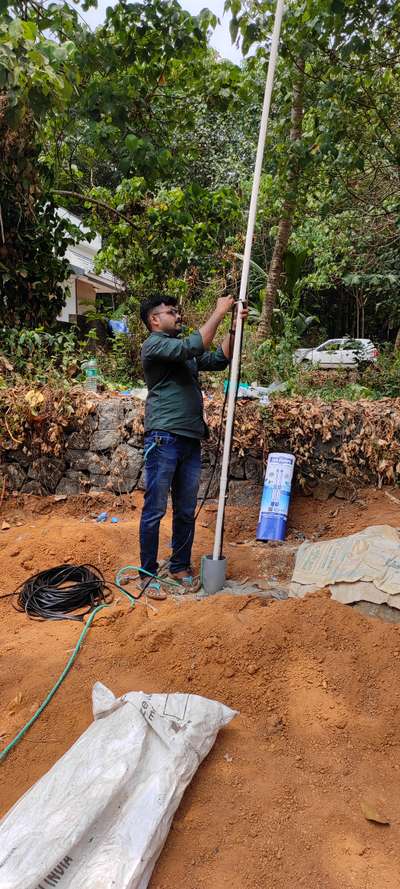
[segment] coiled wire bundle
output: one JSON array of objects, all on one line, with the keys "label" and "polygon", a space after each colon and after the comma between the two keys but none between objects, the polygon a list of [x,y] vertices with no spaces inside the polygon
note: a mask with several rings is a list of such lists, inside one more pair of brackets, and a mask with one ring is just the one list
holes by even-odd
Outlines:
[{"label": "coiled wire bundle", "polygon": [[[101,571],[90,564],[76,565],[64,564],[39,573],[31,577],[16,590],[18,610],[25,611],[29,617],[45,620],[60,620],[67,619],[77,621],[83,621],[85,616],[100,604],[110,602],[112,598],[112,593]],[[82,613],[72,615],[71,612],[86,608]]]}]

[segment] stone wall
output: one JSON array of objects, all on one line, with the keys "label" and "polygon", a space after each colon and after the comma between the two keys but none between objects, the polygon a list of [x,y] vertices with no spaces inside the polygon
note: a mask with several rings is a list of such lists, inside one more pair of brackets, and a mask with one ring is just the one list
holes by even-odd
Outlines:
[{"label": "stone wall", "polygon": [[[100,400],[77,429],[73,419],[65,431],[62,455],[56,457],[48,456],[32,457],[20,449],[5,450],[0,461],[0,475],[6,482],[8,491],[17,490],[23,493],[72,495],[102,491],[110,491],[116,494],[124,494],[144,487],[143,468],[143,444],[142,433],[138,430],[143,409],[143,403],[137,399],[113,397]],[[229,502],[241,505],[259,501],[263,476],[262,453],[252,449],[245,457],[233,454],[230,469]],[[203,497],[208,488],[208,498],[216,498],[219,488],[219,465],[215,471],[210,484],[215,458],[212,446],[204,445],[202,455],[203,468],[199,496]]]},{"label": "stone wall", "polygon": [[[257,401],[239,400],[237,405],[229,487],[228,502],[240,505],[259,504],[266,456],[269,451],[291,452],[296,458],[295,484],[305,493],[324,500],[337,490],[355,497],[358,486],[364,484],[400,484],[400,399],[351,402],[341,400],[331,403],[297,397],[274,400],[268,409],[261,409]],[[37,409],[31,390],[15,392],[25,409],[16,413],[20,422],[15,426],[10,401],[3,404],[3,424],[0,429],[0,497],[6,480],[6,489],[38,494],[75,494],[108,490],[116,494],[130,493],[136,488],[143,488],[143,402],[137,399],[122,397],[100,397],[90,402],[80,388],[63,407],[63,393],[46,391]],[[222,409],[222,395],[214,393],[206,399],[206,415],[211,437],[202,450],[203,470],[199,496],[216,497],[219,489],[220,467],[213,474]]]}]

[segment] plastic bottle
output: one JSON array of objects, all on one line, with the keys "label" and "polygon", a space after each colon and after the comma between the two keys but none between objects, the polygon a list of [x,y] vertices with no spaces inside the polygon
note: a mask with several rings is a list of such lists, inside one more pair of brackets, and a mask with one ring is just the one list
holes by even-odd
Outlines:
[{"label": "plastic bottle", "polygon": [[85,389],[91,391],[97,391],[97,363],[96,359],[92,359],[87,361],[83,362],[82,366],[85,370],[86,377],[84,385]]},{"label": "plastic bottle", "polygon": [[260,510],[259,520],[255,537],[259,540],[284,540],[285,537],[295,459],[293,455],[288,453],[271,453],[268,458]]}]

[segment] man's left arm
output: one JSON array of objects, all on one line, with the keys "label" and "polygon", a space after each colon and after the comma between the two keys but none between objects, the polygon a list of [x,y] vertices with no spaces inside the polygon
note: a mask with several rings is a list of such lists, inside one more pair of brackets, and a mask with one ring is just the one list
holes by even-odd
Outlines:
[{"label": "man's left arm", "polygon": [[[215,352],[205,352],[196,359],[197,363],[198,369],[202,371],[221,371],[225,369],[230,362],[233,353],[233,349],[236,326],[236,317],[229,332],[225,336],[221,344]],[[245,304],[241,310],[241,317],[244,322],[248,316],[248,309]]]},{"label": "man's left arm", "polygon": [[229,364],[230,359],[228,358],[223,349],[223,346],[226,338],[225,337],[222,344],[218,346],[214,352],[208,351],[204,352],[201,356],[196,357],[197,366],[199,371],[223,371]]}]

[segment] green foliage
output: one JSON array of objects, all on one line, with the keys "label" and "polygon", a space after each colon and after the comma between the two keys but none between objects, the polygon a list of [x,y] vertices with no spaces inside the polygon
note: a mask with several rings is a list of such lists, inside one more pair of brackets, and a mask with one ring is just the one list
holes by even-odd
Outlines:
[{"label": "green foliage", "polygon": [[109,342],[110,348],[100,356],[99,364],[101,373],[103,377],[110,385],[120,387],[127,388],[137,382],[139,369],[136,355],[135,354],[134,342],[130,336],[125,334],[116,334]]},{"label": "green foliage", "polygon": [[41,327],[33,329],[21,328],[1,329],[0,334],[0,353],[9,359],[14,369],[13,376],[22,376],[26,379],[33,382],[58,384],[61,379],[71,383],[84,380],[85,374],[82,368],[82,362],[93,357],[93,343],[96,349],[100,375],[105,385],[118,388],[131,386],[141,380],[140,349],[145,333],[139,336],[122,334],[117,334],[108,340],[106,347],[98,345],[95,330],[90,330],[85,339],[80,341],[77,330],[73,329],[67,332],[58,330],[51,332]]},{"label": "green foliage", "polygon": [[77,335],[74,330],[67,332],[50,332],[42,327],[33,329],[9,328],[0,330],[0,352],[9,358],[16,374],[22,375],[26,378],[43,382],[60,377],[72,378],[78,372],[78,363],[77,359],[78,347]]},{"label": "green foliage", "polygon": [[128,335],[118,334],[113,338],[112,349],[112,356],[115,366],[115,380],[122,385],[128,385],[133,383],[132,367],[131,343]]},{"label": "green foliage", "polygon": [[[69,232],[54,210],[57,201],[72,208],[104,236],[97,269],[109,268],[125,283],[123,312],[131,317],[131,342],[114,340],[108,361],[111,375],[123,385],[138,377],[142,329],[138,321],[138,304],[142,297],[155,291],[171,293],[183,301],[189,324],[199,324],[220,293],[237,290],[275,0],[229,0],[232,39],[241,41],[244,53],[257,43],[256,53],[240,67],[221,59],[207,46],[207,35],[217,20],[206,10],[194,18],[175,0],[121,0],[107,10],[105,23],[92,34],[69,3],[0,2],[0,138],[3,154],[0,187],[0,323],[13,328],[51,326],[63,302],[62,282],[69,276],[63,253],[77,232]],[[399,274],[400,262],[399,225],[400,216],[399,137],[400,90],[397,69],[400,46],[400,8],[397,2],[357,0],[293,0],[286,8],[265,156],[249,286],[252,321],[259,324],[273,246],[284,209],[286,177],[295,160],[297,202],[293,212],[293,227],[282,270],[278,310],[273,313],[271,339],[253,350],[251,331],[246,346],[247,377],[264,382],[281,379],[297,384],[291,356],[299,340],[344,334],[393,337],[400,322]],[[374,393],[396,392],[397,364],[390,359],[385,370],[364,368],[356,384]],[[305,60],[304,118],[301,138],[290,139],[290,118],[293,90],[301,59]]]},{"label": "green foliage", "polygon": [[324,371],[313,369],[301,369],[296,379],[293,389],[294,393],[309,397],[317,397],[328,402],[343,398],[352,401],[367,399],[396,398],[400,397],[400,354],[387,347],[381,353],[376,363],[371,363],[366,366],[352,369],[340,369],[332,371]]},{"label": "green foliage", "polygon": [[0,184],[0,204],[3,208],[4,243],[0,245],[0,324],[15,326],[22,325],[36,327],[37,325],[53,323],[60,311],[65,299],[65,292],[61,285],[69,276],[69,264],[62,257],[67,246],[72,240],[68,235],[65,225],[56,214],[54,206],[49,202],[44,203],[43,199],[33,202],[31,215],[23,195],[18,204],[10,204],[7,200],[9,190]]},{"label": "green foliage", "polygon": [[[398,225],[400,202],[398,175],[399,144],[396,124],[400,105],[399,81],[394,72],[399,52],[399,28],[400,8],[397,2],[313,2],[294,0],[286,7],[273,100],[273,111],[266,152],[267,165],[274,182],[274,198],[267,203],[266,222],[269,234],[254,247],[271,255],[271,244],[281,212],[290,159],[297,158],[297,202],[292,221],[294,226],[288,249],[303,263],[294,289],[287,266],[279,285],[287,295],[301,293],[308,312],[318,313],[321,304],[331,335],[377,330],[383,317],[388,325],[387,332],[399,319],[398,287],[388,277],[398,275]],[[227,0],[233,16],[232,31],[234,38],[242,39],[244,52],[258,40],[257,58],[265,57],[271,32],[275,4],[270,0],[252,3]],[[300,58],[305,60],[303,136],[291,145],[289,137],[289,107],[291,90]],[[259,265],[268,268],[268,259]]]},{"label": "green foliage", "polygon": [[[72,111],[61,120],[49,121],[48,163],[56,167],[61,183],[116,187],[123,177],[142,176],[149,185],[181,173],[181,156],[184,150],[184,134],[195,129],[199,92],[206,94],[213,80],[208,70],[212,60],[206,44],[208,29],[216,24],[216,18],[205,9],[197,18],[189,15],[176,0],[143,0],[134,4],[121,1],[107,8],[105,23],[92,35],[81,35],[79,42],[79,60],[84,77],[71,103]],[[63,135],[62,146],[54,144],[61,126]]]},{"label": "green foliage", "polygon": [[374,392],[374,397],[379,398],[385,397],[396,398],[400,397],[400,352],[393,352],[390,347],[383,350],[380,355],[376,364],[370,365],[362,372],[360,379],[362,384],[370,388]]},{"label": "green foliage", "polygon": [[[221,192],[196,194],[196,183],[172,187],[171,177],[181,175],[183,157],[188,178],[189,153],[183,134],[195,130],[199,91],[204,95],[203,105],[226,108],[234,78],[235,66],[221,66],[220,77],[206,44],[206,33],[217,21],[206,9],[196,18],[184,11],[176,0],[144,0],[136,5],[123,2],[108,8],[105,23],[93,36],[66,3],[38,9],[30,0],[22,9],[17,1],[7,5],[0,27],[0,135],[7,148],[5,175],[0,193],[0,273],[0,321],[8,324],[53,322],[63,302],[62,282],[67,276],[67,265],[61,259],[69,239],[64,224],[54,215],[52,192],[55,184],[71,189],[97,185],[109,201],[118,211],[93,220],[108,239],[104,254],[111,270],[117,270],[132,287],[147,289],[175,280],[175,291],[182,291],[184,274],[198,255],[214,256],[224,239],[219,231],[229,203]],[[121,224],[120,205],[126,206],[133,222]],[[156,199],[148,192],[157,182]],[[160,185],[165,177],[171,182],[167,188]],[[198,215],[197,204],[205,206]]]},{"label": "green foliage", "polygon": [[39,15],[29,4],[23,11],[18,4],[6,6],[0,22],[0,142],[2,146],[2,173],[0,183],[0,324],[34,326],[54,321],[64,301],[61,284],[68,276],[68,265],[62,258],[71,239],[65,225],[57,216],[48,183],[40,164],[40,128],[48,113],[62,112],[81,78],[75,62],[75,46],[68,38],[61,43],[48,37],[48,28],[58,35],[63,10],[63,33],[76,22],[76,15],[66,6],[53,6]]},{"label": "green foliage", "polygon": [[270,339],[266,340],[259,345],[254,342],[254,336],[249,337],[246,343],[246,365],[244,376],[249,382],[256,380],[259,385],[268,385],[274,382],[285,382],[288,392],[292,391],[300,371],[293,361],[293,354],[299,343],[299,338],[293,318],[289,315],[282,311],[281,316],[281,333]]},{"label": "green foliage", "polygon": [[107,222],[100,215],[95,214],[96,227],[105,235],[105,245],[97,260],[98,269],[106,267],[117,275],[136,296],[141,297],[154,291],[169,292],[171,287],[175,294],[183,294],[187,288],[185,281],[192,266],[208,275],[217,269],[225,243],[226,229],[238,227],[241,221],[241,209],[239,199],[234,189],[222,187],[212,192],[196,184],[190,185],[185,188],[162,188],[152,197],[146,190],[144,180],[143,179],[123,180],[114,193],[103,188],[93,191],[94,196],[117,208],[130,222]]},{"label": "green foliage", "polygon": [[308,397],[320,398],[324,402],[334,402],[340,399],[345,399],[351,401],[357,401],[361,399],[372,399],[377,397],[374,391],[359,383],[355,382],[348,382],[345,377],[341,380],[337,377],[331,380],[327,374],[325,381],[316,386],[311,375],[304,374],[299,376],[294,389],[295,393]]},{"label": "green foliage", "polygon": [[[65,3],[41,9],[40,14],[28,3],[24,11],[19,3],[8,3],[3,0],[0,21],[0,92],[3,98],[1,110],[9,126],[14,126],[32,115],[37,124],[49,110],[63,110],[80,80],[80,73],[76,61],[76,45],[69,39],[66,30],[77,29],[77,14]],[[49,31],[64,38],[61,42],[48,36]]]}]

